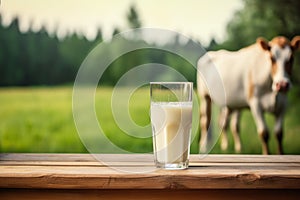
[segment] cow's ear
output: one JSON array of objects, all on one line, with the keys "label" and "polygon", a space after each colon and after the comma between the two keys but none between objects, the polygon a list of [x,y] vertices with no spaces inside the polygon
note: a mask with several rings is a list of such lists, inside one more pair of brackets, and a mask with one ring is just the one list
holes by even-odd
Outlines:
[{"label": "cow's ear", "polygon": [[299,50],[300,48],[300,36],[296,36],[292,39],[291,44],[291,48],[292,46],[293,51]]},{"label": "cow's ear", "polygon": [[269,51],[271,48],[267,40],[261,37],[259,37],[259,39],[258,37],[256,41],[262,48],[263,49]]}]

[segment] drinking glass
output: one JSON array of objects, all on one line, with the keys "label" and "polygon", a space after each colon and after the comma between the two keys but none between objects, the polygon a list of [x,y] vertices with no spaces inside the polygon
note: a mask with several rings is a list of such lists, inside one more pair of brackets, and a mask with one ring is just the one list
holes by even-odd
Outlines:
[{"label": "drinking glass", "polygon": [[190,149],[190,142],[192,123],[192,106],[193,82],[151,82],[150,86],[151,106],[150,106],[153,141],[153,148],[155,164],[157,168],[172,169],[188,169]]}]

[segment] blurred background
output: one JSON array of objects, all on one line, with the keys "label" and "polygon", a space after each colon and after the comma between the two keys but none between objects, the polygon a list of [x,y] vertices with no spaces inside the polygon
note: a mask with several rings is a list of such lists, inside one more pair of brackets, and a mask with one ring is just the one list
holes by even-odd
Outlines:
[{"label": "blurred background", "polygon": [[[72,114],[72,89],[76,74],[83,60],[96,45],[104,41],[108,43],[115,34],[134,28],[161,28],[176,31],[185,35],[191,39],[182,42],[179,38],[164,38],[157,46],[169,45],[188,50],[195,58],[199,58],[200,52],[195,51],[194,42],[201,44],[207,50],[214,50],[223,49],[236,50],[251,44],[255,42],[256,38],[262,36],[269,40],[278,35],[283,35],[291,39],[294,35],[300,35],[300,0],[229,0],[225,1],[213,0],[190,0],[186,1],[174,0],[159,1],[143,0],[106,1],[88,0],[84,1],[64,0],[59,1],[47,0],[28,0],[24,1],[14,0],[2,0],[0,6],[0,152],[88,152],[85,148],[77,134]],[[106,122],[103,128],[108,137],[117,145],[131,152],[152,152],[152,138],[141,139],[132,137],[123,133],[114,122],[112,112],[106,108],[110,105],[110,99],[113,87],[124,73],[136,66],[147,63],[161,63],[172,67],[182,73],[189,81],[193,81],[196,86],[196,71],[186,60],[169,53],[157,51],[142,50],[129,53],[115,60],[105,72],[100,81],[101,85],[98,89],[96,99],[100,104],[96,106],[98,118]],[[296,52],[292,81],[293,87],[289,94],[289,106],[286,114],[284,136],[284,149],[286,154],[300,154],[300,122],[298,116],[300,112],[300,53]],[[242,113],[241,138],[244,147],[241,153],[250,154],[261,154],[261,146],[252,117],[248,110]],[[132,102],[130,113],[133,120],[138,124],[142,126],[149,124],[149,93],[148,88],[141,88],[135,92],[130,101]],[[229,149],[225,152],[221,151],[219,145],[215,146],[211,153],[234,153],[233,146],[231,138]],[[198,135],[192,143],[191,153],[198,153]],[[271,139],[271,153],[276,153],[276,142],[273,133]],[[269,128],[275,123],[271,115],[266,115]],[[136,43],[143,42],[135,38],[123,38],[128,42]],[[219,111],[215,108],[215,117]]]}]

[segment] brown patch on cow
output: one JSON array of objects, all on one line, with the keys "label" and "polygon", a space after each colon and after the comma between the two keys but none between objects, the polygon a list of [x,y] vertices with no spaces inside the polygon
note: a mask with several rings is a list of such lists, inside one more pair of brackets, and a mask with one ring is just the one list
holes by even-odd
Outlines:
[{"label": "brown patch on cow", "polygon": [[273,78],[277,72],[278,68],[278,67],[274,58],[272,57],[271,58],[272,64],[271,73]]},{"label": "brown patch on cow", "polygon": [[262,37],[258,37],[260,38],[257,38],[256,42],[260,45],[263,50],[269,51],[270,49],[270,47],[267,40]]},{"label": "brown patch on cow", "polygon": [[288,45],[289,47],[290,45],[290,39],[289,41],[286,37],[280,36],[278,36],[274,38],[270,41],[271,45],[277,45],[281,47],[282,48],[283,48]]},{"label": "brown patch on cow", "polygon": [[300,36],[296,36],[292,39],[291,44],[293,51],[295,51],[299,49],[300,49]]},{"label": "brown patch on cow", "polygon": [[[285,37],[282,36],[278,36],[274,38],[270,41],[270,43],[273,47],[273,45],[277,45],[281,48],[283,48],[288,45],[290,46],[290,41]],[[277,72],[278,68],[278,66],[277,66],[275,58],[271,55],[270,55],[271,57],[271,61],[272,63],[271,72],[273,78]]]},{"label": "brown patch on cow", "polygon": [[249,72],[248,79],[248,100],[250,100],[254,95],[254,85],[253,81],[252,74],[253,73]]}]

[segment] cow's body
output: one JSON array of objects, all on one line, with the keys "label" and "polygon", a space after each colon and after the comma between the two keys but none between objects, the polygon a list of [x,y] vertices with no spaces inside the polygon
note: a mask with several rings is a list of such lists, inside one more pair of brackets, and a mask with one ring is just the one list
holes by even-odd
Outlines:
[{"label": "cow's body", "polygon": [[272,112],[275,116],[276,120],[275,131],[279,143],[279,153],[282,153],[282,144],[281,146],[283,127],[283,117],[287,101],[286,93],[290,85],[289,76],[291,70],[287,72],[287,62],[291,66],[293,51],[299,47],[300,37],[295,37],[291,44],[285,37],[276,37],[269,43],[262,39],[258,39],[256,43],[252,45],[235,52],[221,50],[208,53],[199,59],[198,64],[198,91],[200,98],[201,136],[200,147],[202,152],[205,152],[208,138],[208,131],[210,123],[211,111],[211,101],[215,102],[223,108],[220,123],[223,127],[222,142],[222,149],[227,149],[227,129],[229,125],[229,120],[231,116],[231,127],[235,142],[235,150],[239,152],[241,148],[239,133],[239,122],[240,110],[244,108],[250,108],[256,124],[258,132],[263,142],[263,153],[268,154],[269,152],[267,144],[268,138],[268,130],[263,115],[265,111]]}]

